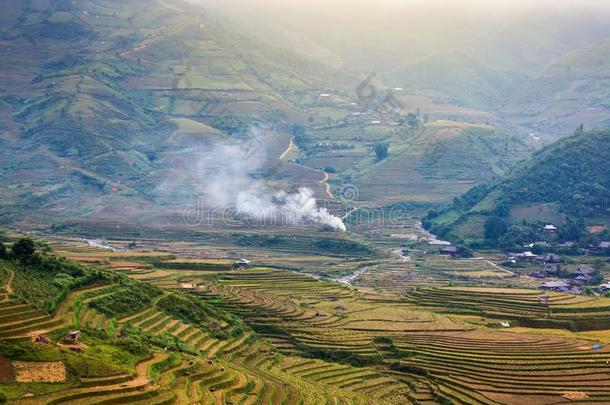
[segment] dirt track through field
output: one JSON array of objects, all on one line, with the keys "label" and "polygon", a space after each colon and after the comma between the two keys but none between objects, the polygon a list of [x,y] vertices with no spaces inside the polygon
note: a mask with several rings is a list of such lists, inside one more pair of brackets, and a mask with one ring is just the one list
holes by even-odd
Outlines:
[{"label": "dirt track through field", "polygon": [[7,292],[5,299],[5,301],[8,301],[13,293],[14,292],[13,287],[13,281],[15,274],[14,270],[13,272],[12,270],[6,285],[5,288]]},{"label": "dirt track through field", "polygon": [[328,173],[324,172],[324,177],[320,182],[321,185],[322,183],[325,187],[325,192],[329,198],[333,199],[335,198],[333,194],[332,193],[330,184],[328,182],[329,178],[330,180],[330,176]]}]

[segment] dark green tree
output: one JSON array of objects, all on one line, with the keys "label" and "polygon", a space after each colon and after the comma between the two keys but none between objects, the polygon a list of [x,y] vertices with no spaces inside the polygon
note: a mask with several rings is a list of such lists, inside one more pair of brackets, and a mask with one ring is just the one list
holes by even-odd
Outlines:
[{"label": "dark green tree", "polygon": [[17,241],[12,247],[12,251],[13,257],[22,263],[29,263],[35,255],[35,246],[33,240],[29,238],[22,238]]},{"label": "dark green tree", "polygon": [[458,252],[458,256],[465,258],[472,258],[473,256],[473,252],[469,247],[465,246],[459,246]]},{"label": "dark green tree", "polygon": [[375,143],[373,150],[376,156],[376,161],[378,162],[384,160],[388,155],[388,144],[382,143],[377,143],[376,145]]},{"label": "dark green tree", "polygon": [[584,221],[582,218],[576,219],[568,218],[565,224],[559,227],[558,234],[560,240],[565,241],[577,241],[586,233],[586,229]]},{"label": "dark green tree", "polygon": [[508,228],[508,224],[506,220],[496,216],[494,216],[487,219],[484,226],[485,232],[485,238],[491,240],[497,240],[501,237],[507,232]]},{"label": "dark green tree", "polygon": [[8,252],[6,247],[1,241],[0,243],[0,259],[2,259],[3,260],[8,258]]}]

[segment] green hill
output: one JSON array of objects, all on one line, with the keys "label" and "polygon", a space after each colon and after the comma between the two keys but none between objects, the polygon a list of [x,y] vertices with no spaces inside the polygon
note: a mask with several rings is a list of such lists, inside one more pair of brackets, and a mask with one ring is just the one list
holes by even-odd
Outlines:
[{"label": "green hill", "polygon": [[558,225],[560,238],[571,239],[580,236],[585,224],[609,223],[610,217],[610,175],[610,150],[607,146],[610,139],[610,129],[597,131],[580,132],[536,152],[531,159],[512,173],[496,181],[478,186],[454,201],[452,205],[444,210],[431,212],[424,221],[428,228],[445,237],[482,240],[507,244],[526,242],[541,237],[539,233],[540,223],[551,223]]},{"label": "green hill", "polygon": [[209,16],[202,9],[178,0],[119,1],[115,0],[45,1],[9,1],[3,2],[3,15],[0,19],[0,57],[3,61],[0,78],[0,184],[7,192],[0,197],[0,210],[7,214],[18,212],[25,204],[30,208],[50,210],[56,214],[93,212],[113,202],[142,201],[152,198],[149,185],[157,183],[168,167],[174,167],[176,155],[184,155],[195,146],[202,148],[218,136],[244,136],[250,125],[261,122],[274,127],[305,121],[309,117],[300,104],[299,94],[326,88],[332,82],[334,88],[343,88],[346,79],[318,63],[259,42],[236,31],[219,18]]}]

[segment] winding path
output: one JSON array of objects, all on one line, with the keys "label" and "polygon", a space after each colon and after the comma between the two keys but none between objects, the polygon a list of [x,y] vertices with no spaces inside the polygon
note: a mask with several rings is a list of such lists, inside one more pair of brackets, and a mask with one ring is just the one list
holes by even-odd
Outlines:
[{"label": "winding path", "polygon": [[324,177],[319,183],[325,186],[325,192],[330,199],[335,199],[335,198],[331,190],[331,187],[329,183],[328,182],[330,178],[330,175],[326,172],[322,172],[324,173]]},{"label": "winding path", "polygon": [[294,137],[292,137],[287,148],[281,155],[279,158],[280,160],[284,160],[287,156],[292,150],[294,146]]},{"label": "winding path", "polygon": [[13,293],[14,292],[13,287],[13,280],[16,272],[12,271],[7,281],[6,287],[5,285],[6,295],[4,301],[8,301]]}]

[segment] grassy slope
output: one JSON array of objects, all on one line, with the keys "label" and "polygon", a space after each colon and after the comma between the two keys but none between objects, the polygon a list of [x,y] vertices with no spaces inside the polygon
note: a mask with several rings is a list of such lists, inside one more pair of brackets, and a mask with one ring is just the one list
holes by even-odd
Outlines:
[{"label": "grassy slope", "polygon": [[[469,192],[431,221],[432,227],[444,233],[466,236],[481,236],[482,224],[489,215],[498,215],[501,210],[521,209],[542,204],[555,204],[562,213],[583,218],[607,218],[609,214],[607,204],[610,193],[609,162],[609,152],[607,145],[610,138],[610,130],[583,133],[562,140],[539,151],[523,167],[494,183],[489,183]],[[478,229],[471,234],[465,234],[470,231],[474,228]],[[529,218],[533,221],[539,218]]]}]

